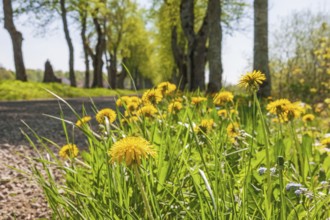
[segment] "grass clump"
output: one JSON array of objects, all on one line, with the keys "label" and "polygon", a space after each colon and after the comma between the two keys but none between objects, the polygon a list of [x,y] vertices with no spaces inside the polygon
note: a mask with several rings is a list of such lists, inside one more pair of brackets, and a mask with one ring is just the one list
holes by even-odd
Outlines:
[{"label": "grass clump", "polygon": [[[248,90],[248,96],[240,97],[225,91],[221,91],[213,96],[206,96],[197,92],[193,94],[182,93],[174,89],[172,84],[164,87],[164,83],[149,91],[145,92],[142,98],[123,96],[117,98],[116,109],[98,109],[93,116],[77,115],[77,122],[62,121],[64,130],[71,129],[75,132],[83,132],[86,136],[87,151],[80,150],[78,155],[70,151],[65,159],[59,159],[58,155],[51,152],[48,146],[54,142],[37,137],[48,153],[48,157],[36,147],[40,157],[31,159],[43,164],[44,170],[34,169],[33,176],[43,188],[55,218],[62,219],[257,219],[326,219],[330,214],[330,143],[328,130],[318,128],[321,113],[302,103],[294,103],[288,100],[280,102],[264,100],[259,100],[256,95],[261,77],[258,75],[258,81],[253,82],[253,77],[245,78],[241,85]],[[51,169],[53,165],[63,173],[63,180],[54,180]],[[74,146],[74,138],[67,137],[68,146]],[[321,114],[329,116],[329,107]],[[63,152],[62,146],[57,146],[59,152]],[[304,115],[309,115],[308,119],[302,119]]]},{"label": "grass clump", "polygon": [[104,88],[94,88],[88,89],[72,87],[70,86],[58,83],[51,83],[29,82],[25,82],[13,80],[0,80],[0,101],[30,100],[39,99],[52,99],[54,98],[46,89],[55,93],[64,98],[85,97],[111,96],[113,96],[118,94],[123,95],[131,94],[136,93],[131,91],[118,89],[116,90],[112,90]]}]

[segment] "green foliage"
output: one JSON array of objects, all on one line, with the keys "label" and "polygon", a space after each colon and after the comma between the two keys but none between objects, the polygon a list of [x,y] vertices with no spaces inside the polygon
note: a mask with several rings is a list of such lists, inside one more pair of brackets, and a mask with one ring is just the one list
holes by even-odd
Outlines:
[{"label": "green foliage", "polygon": [[[33,176],[43,188],[55,218],[68,219],[151,219],[151,216],[162,219],[321,219],[325,219],[329,214],[330,199],[329,194],[330,179],[329,152],[325,149],[330,147],[324,143],[326,130],[316,128],[322,118],[307,122],[297,118],[284,123],[275,122],[276,117],[265,113],[266,101],[260,102],[256,96],[235,97],[233,102],[228,101],[220,106],[214,106],[212,96],[197,104],[192,97],[203,96],[198,93],[191,94],[178,92],[164,95],[159,103],[155,105],[157,112],[150,115],[145,115],[141,113],[150,97],[145,93],[141,100],[137,98],[121,97],[117,104],[117,119],[114,123],[106,122],[94,127],[95,119],[76,127],[75,122],[62,121],[64,132],[70,127],[75,132],[84,132],[89,147],[78,156],[60,160],[48,147],[54,143],[50,140],[40,138],[36,135],[43,149],[38,148],[32,143],[40,157],[30,159],[32,163],[43,163],[44,170],[34,169]],[[120,140],[128,136],[137,136],[148,140],[157,152],[157,157],[142,159],[141,164],[125,165],[126,158],[132,156],[132,152],[139,152],[134,156],[143,157],[148,156],[148,152],[144,153],[143,146],[139,148],[132,143],[128,151],[122,151],[122,162],[109,163],[113,158],[107,153]],[[59,182],[53,178],[52,172],[53,166],[63,173],[63,178]],[[173,113],[170,105],[178,101],[183,107]],[[49,152],[50,158],[43,157],[42,149]],[[225,115],[218,115],[218,109],[224,110]],[[79,120],[84,117],[73,110]],[[130,108],[135,101],[138,109]],[[315,113],[307,108],[305,113]],[[69,144],[75,140],[69,139]],[[145,209],[150,205],[150,210]]]},{"label": "green foliage", "polygon": [[276,39],[272,49],[271,61],[270,65],[273,82],[273,87],[274,95],[278,97],[288,97],[312,103],[319,102],[327,98],[330,91],[330,26],[329,28],[330,21],[329,16],[321,14],[314,15],[309,12],[300,12],[293,15],[283,23],[276,35]]},{"label": "green foliage", "polygon": [[111,90],[103,88],[87,89],[71,87],[70,86],[58,83],[48,83],[28,82],[24,82],[12,80],[0,80],[0,101],[13,100],[22,100],[45,99],[54,98],[50,93],[45,90],[46,89],[54,92],[64,98],[83,97],[109,96],[121,94],[132,94],[135,92],[124,90]]},{"label": "green foliage", "polygon": [[14,80],[15,78],[15,76],[13,72],[5,69],[5,68],[0,67],[0,79],[3,80]]}]

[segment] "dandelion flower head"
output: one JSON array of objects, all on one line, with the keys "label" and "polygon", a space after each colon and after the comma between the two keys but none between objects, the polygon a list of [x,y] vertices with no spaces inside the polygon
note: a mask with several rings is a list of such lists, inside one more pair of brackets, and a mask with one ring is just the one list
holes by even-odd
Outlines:
[{"label": "dandelion flower head", "polygon": [[213,103],[217,106],[223,105],[230,102],[233,102],[234,95],[231,92],[227,91],[222,91],[218,93],[214,96]]},{"label": "dandelion flower head", "polygon": [[116,112],[113,110],[109,108],[107,108],[100,110],[96,115],[96,120],[97,120],[99,124],[104,124],[105,122],[105,117],[110,121],[108,122],[113,123],[116,119]]},{"label": "dandelion flower head", "polygon": [[243,88],[244,88],[250,92],[254,92],[259,90],[259,87],[266,79],[265,75],[259,71],[254,70],[253,72],[250,72],[242,76],[239,81],[238,85]]},{"label": "dandelion flower head", "polygon": [[203,119],[200,124],[199,128],[203,130],[205,133],[209,133],[212,129],[214,125],[214,120],[212,119]]},{"label": "dandelion flower head", "polygon": [[130,100],[130,97],[128,96],[124,96],[120,97],[118,100],[117,98],[116,105],[119,107],[123,107],[121,106],[127,105]]},{"label": "dandelion flower head", "polygon": [[183,107],[181,102],[175,101],[171,103],[170,103],[168,107],[168,112],[174,114],[178,113],[182,108]]},{"label": "dandelion flower head", "polygon": [[280,99],[269,103],[266,108],[269,112],[270,113],[275,115],[279,117],[280,122],[284,122],[289,121],[295,118],[298,118],[303,111],[303,109],[300,105],[300,102],[291,103],[289,100],[285,99]]},{"label": "dandelion flower head", "polygon": [[148,141],[140,137],[126,137],[116,142],[111,148],[108,153],[111,158],[111,162],[113,163],[115,162],[120,163],[123,161],[125,162],[127,166],[129,166],[133,164],[141,164],[141,160],[147,158],[149,157],[147,156],[155,157],[156,153]]},{"label": "dandelion flower head", "polygon": [[131,113],[135,112],[138,108],[139,106],[140,105],[136,102],[129,102],[126,107],[126,110]]},{"label": "dandelion flower head", "polygon": [[227,110],[226,109],[222,109],[217,112],[217,113],[219,117],[226,118],[227,116]]},{"label": "dandelion flower head", "polygon": [[285,113],[287,121],[288,120],[292,120],[292,119],[300,117],[301,113],[303,112],[303,108],[301,107],[299,102],[295,102],[297,103],[292,103],[289,105],[287,107],[286,113]]},{"label": "dandelion flower head", "polygon": [[321,142],[322,145],[330,149],[330,137],[324,139],[322,139]]},{"label": "dandelion flower head", "polygon": [[142,103],[142,101],[139,97],[135,96],[131,96],[129,100],[129,103],[137,103],[138,105]]},{"label": "dandelion flower head", "polygon": [[59,156],[63,158],[64,159],[73,158],[77,156],[79,152],[79,151],[76,145],[74,144],[68,144],[66,145],[65,145],[61,148],[59,152]]},{"label": "dandelion flower head", "polygon": [[303,122],[305,122],[305,123],[313,121],[315,118],[316,117],[312,114],[307,114],[302,117]]},{"label": "dandelion flower head", "polygon": [[330,156],[330,137],[328,137],[326,138],[321,140],[321,145],[316,148],[321,154],[326,153]]},{"label": "dandelion flower head", "polygon": [[207,98],[205,97],[192,97],[191,100],[191,104],[196,105],[198,105],[203,102],[207,101]]},{"label": "dandelion flower head", "polygon": [[152,105],[150,104],[148,104],[140,108],[137,112],[137,113],[140,117],[141,115],[147,117],[152,117],[158,112],[156,108]]},{"label": "dandelion flower head", "polygon": [[144,93],[142,97],[142,100],[144,102],[142,103],[155,105],[162,101],[163,97],[163,96],[160,90],[155,89],[151,89],[144,92]]},{"label": "dandelion flower head", "polygon": [[168,82],[163,82],[159,84],[158,84],[156,88],[162,93],[162,95],[170,94],[174,92],[176,89],[176,85]]},{"label": "dandelion flower head", "polygon": [[91,117],[89,116],[84,116],[84,117],[80,119],[76,122],[76,126],[79,127],[80,127],[85,124],[91,120]]},{"label": "dandelion flower head", "polygon": [[266,108],[269,112],[270,113],[275,115],[279,115],[284,114],[287,110],[287,106],[291,105],[291,102],[287,99],[279,99],[269,103]]},{"label": "dandelion flower head", "polygon": [[227,127],[227,134],[229,137],[234,138],[238,136],[240,134],[239,125],[237,122],[232,122],[234,123],[230,123]]}]

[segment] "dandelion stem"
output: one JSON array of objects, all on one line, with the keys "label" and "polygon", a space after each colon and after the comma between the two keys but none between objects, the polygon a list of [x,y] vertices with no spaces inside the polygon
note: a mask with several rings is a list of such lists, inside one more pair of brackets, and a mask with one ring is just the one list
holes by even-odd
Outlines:
[{"label": "dandelion stem", "polygon": [[152,214],[150,206],[148,202],[146,193],[143,185],[139,171],[138,166],[137,164],[133,164],[133,171],[136,178],[136,180],[140,189],[145,207],[147,214],[150,220],[152,220],[154,219]]},{"label": "dandelion stem", "polygon": [[283,189],[284,191],[283,170],[284,162],[284,158],[281,156],[279,156],[277,160],[278,165],[279,169],[279,176],[280,188],[281,206],[281,220],[285,220],[286,218],[286,204]]},{"label": "dandelion stem", "polygon": [[268,133],[266,128],[266,124],[263,116],[259,101],[256,96],[257,96],[255,92],[254,94],[254,98],[256,101],[258,111],[260,115],[260,119],[261,121],[263,134],[265,147],[266,156],[267,172],[267,202],[266,200],[267,207],[266,205],[267,218],[270,219],[271,215],[271,204],[272,186],[271,180],[270,165],[269,146],[268,137]]}]

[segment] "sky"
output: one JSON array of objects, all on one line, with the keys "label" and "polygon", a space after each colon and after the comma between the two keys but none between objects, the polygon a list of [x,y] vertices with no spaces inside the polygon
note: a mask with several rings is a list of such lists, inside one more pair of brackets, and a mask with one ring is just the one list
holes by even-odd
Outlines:
[{"label": "sky", "polygon": [[[51,62],[55,70],[59,70],[68,71],[68,58],[69,54],[67,46],[60,21],[57,29],[46,32],[43,36],[35,34],[36,30],[29,22],[29,17],[16,22],[16,28],[22,32],[24,40],[23,43],[23,55],[26,68],[31,69],[44,69],[44,64],[47,59]],[[236,30],[233,34],[224,36],[223,42],[222,59],[224,72],[223,73],[223,80],[228,83],[236,84],[240,76],[251,70],[250,64],[252,59],[253,49],[253,0],[246,0],[251,6],[248,10],[251,16],[243,20],[243,27],[249,27],[244,32]],[[280,22],[294,12],[302,10],[310,10],[317,13],[318,11],[330,13],[330,0],[269,0],[269,24],[270,42],[271,40],[271,35],[275,30],[279,28]],[[0,66],[4,67],[8,69],[14,70],[14,65],[11,40],[9,34],[3,27],[3,22],[0,21]],[[84,71],[84,64],[81,42],[78,30],[71,29],[71,33],[75,50],[75,69]],[[142,5],[148,5],[148,0],[136,0]]]}]

